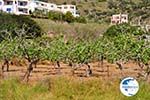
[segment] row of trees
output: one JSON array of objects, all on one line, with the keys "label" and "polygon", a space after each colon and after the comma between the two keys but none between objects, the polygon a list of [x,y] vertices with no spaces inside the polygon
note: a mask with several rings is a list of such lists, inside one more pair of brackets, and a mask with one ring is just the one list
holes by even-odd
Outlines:
[{"label": "row of trees", "polygon": [[55,11],[51,11],[49,12],[36,9],[35,12],[32,13],[32,17],[42,18],[46,18],[56,21],[64,21],[70,23],[74,22],[85,23],[87,22],[85,17],[82,16],[78,17],[74,17],[71,12],[66,12],[68,13],[64,14],[60,12]]},{"label": "row of trees", "polygon": [[28,80],[31,72],[38,62],[38,61],[49,60],[52,62],[57,64],[58,68],[60,68],[61,67],[60,62],[68,63],[70,65],[74,73],[75,66],[72,65],[77,64],[86,64],[90,75],[91,71],[89,63],[94,61],[98,61],[101,62],[101,68],[103,65],[103,61],[105,60],[111,63],[116,63],[122,71],[123,67],[123,63],[121,62],[126,62],[130,60],[132,60],[138,63],[142,70],[143,67],[140,65],[145,65],[146,67],[145,74],[146,78],[147,78],[150,72],[150,67],[149,63],[150,59],[150,47],[149,43],[141,39],[139,39],[140,35],[128,33],[123,33],[113,36],[114,37],[105,34],[107,34],[106,32],[103,37],[99,37],[94,40],[77,40],[73,38],[66,39],[64,36],[59,36],[54,38],[42,37],[34,38],[34,34],[32,39],[27,39],[27,38],[24,32],[19,32],[17,37],[13,38],[7,33],[8,34],[5,38],[0,44],[0,59],[4,61],[3,65],[2,70],[4,70],[4,66],[7,66],[7,70],[8,70],[10,61],[13,61],[13,58],[26,59],[28,63],[27,71],[24,78]]}]

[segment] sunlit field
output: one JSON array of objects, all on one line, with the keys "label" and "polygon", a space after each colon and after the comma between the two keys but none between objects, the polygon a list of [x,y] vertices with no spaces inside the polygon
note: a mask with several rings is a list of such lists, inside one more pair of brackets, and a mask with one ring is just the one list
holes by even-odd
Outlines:
[{"label": "sunlit field", "polygon": [[30,84],[31,83],[23,83],[16,78],[3,80],[0,84],[0,96],[1,100],[149,100],[150,96],[150,89],[149,84],[142,82],[140,82],[140,88],[139,93],[132,97],[127,97],[121,94],[120,90],[119,89],[119,85],[120,81],[116,79],[117,80],[103,79],[84,79],[84,80],[76,78],[58,77],[54,77],[56,78],[53,78],[42,80],[38,82]]}]

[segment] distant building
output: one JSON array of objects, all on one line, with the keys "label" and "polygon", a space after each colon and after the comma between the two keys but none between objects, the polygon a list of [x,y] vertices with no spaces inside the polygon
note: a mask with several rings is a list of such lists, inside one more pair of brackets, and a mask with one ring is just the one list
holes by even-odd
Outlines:
[{"label": "distant building", "polygon": [[65,13],[70,12],[71,12],[74,17],[79,17],[79,14],[77,14],[77,10],[75,5],[58,5],[56,10],[59,11],[60,11],[65,14]]},{"label": "distant building", "polygon": [[30,7],[32,11],[32,12],[36,10],[35,9],[43,10],[48,11],[55,11],[57,9],[57,5],[52,3],[48,3],[40,1],[34,1],[33,3],[32,1],[30,5],[33,5],[31,6]]},{"label": "distant building", "polygon": [[145,27],[147,32],[150,32],[150,25],[146,25]]},{"label": "distant building", "polygon": [[16,14],[18,15],[19,14],[27,14],[25,15],[29,14],[29,0],[0,0],[0,10],[4,12]]},{"label": "distant building", "polygon": [[111,24],[115,24],[128,23],[128,15],[126,14],[119,14],[115,15],[112,15],[111,20]]},{"label": "distant building", "polygon": [[31,11],[32,12],[33,12],[37,9],[47,11],[59,11],[65,14],[65,13],[69,11],[70,12],[71,12],[74,17],[78,17],[79,15],[78,13],[77,15],[77,10],[75,5],[57,5],[52,3],[48,3],[40,1],[30,0],[0,0],[0,10],[4,12],[11,13],[19,15],[21,14],[25,15],[29,15]]}]

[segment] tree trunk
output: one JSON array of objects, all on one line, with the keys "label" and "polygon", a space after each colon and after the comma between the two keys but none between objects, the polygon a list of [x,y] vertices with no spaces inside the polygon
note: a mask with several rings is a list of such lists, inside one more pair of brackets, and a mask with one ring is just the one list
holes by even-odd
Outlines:
[{"label": "tree trunk", "polygon": [[28,67],[27,70],[27,71],[24,76],[24,79],[27,83],[29,80],[30,75],[33,70],[33,62],[30,62]]},{"label": "tree trunk", "polygon": [[6,59],[4,59],[4,62],[2,66],[2,71],[4,71],[4,67],[6,66],[8,72],[9,70],[9,61]]},{"label": "tree trunk", "polygon": [[35,68],[37,68],[37,64],[39,61],[39,59],[37,59],[33,61],[34,67]]},{"label": "tree trunk", "polygon": [[109,65],[107,65],[107,77],[111,76],[110,75],[109,70]]},{"label": "tree trunk", "polygon": [[98,67],[101,67],[102,68],[102,72],[104,72],[104,65],[103,67],[104,63],[104,57],[102,56],[98,63]]},{"label": "tree trunk", "polygon": [[117,65],[122,72],[123,69],[123,67],[122,63],[116,62]]},{"label": "tree trunk", "polygon": [[74,76],[75,72],[74,67],[72,63],[73,62],[69,62],[69,66],[71,67],[71,75]]},{"label": "tree trunk", "polygon": [[121,62],[116,62],[116,63],[119,68],[121,72],[120,75],[121,73],[121,77],[125,76],[123,74],[123,63],[122,62],[120,63]]},{"label": "tree trunk", "polygon": [[61,74],[60,67],[60,62],[58,60],[56,63],[58,68],[57,69],[57,74]]},{"label": "tree trunk", "polygon": [[142,69],[144,68],[144,65],[140,62],[139,61],[137,62],[139,67]]},{"label": "tree trunk", "polygon": [[92,75],[92,72],[91,67],[87,62],[86,65],[87,66],[86,73],[87,78],[88,77]]},{"label": "tree trunk", "polygon": [[146,72],[145,80],[147,81],[149,77],[150,73],[150,65],[147,65]]},{"label": "tree trunk", "polygon": [[104,60],[102,58],[101,62],[101,66],[103,73],[104,71],[104,65],[103,67],[104,63]]}]

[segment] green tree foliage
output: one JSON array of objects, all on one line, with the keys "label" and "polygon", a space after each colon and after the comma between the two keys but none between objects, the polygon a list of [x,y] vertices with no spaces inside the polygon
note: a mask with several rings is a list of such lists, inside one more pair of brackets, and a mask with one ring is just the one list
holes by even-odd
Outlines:
[{"label": "green tree foliage", "polygon": [[64,17],[64,14],[60,12],[58,12],[50,11],[48,14],[48,18],[55,21],[63,21]]},{"label": "green tree foliage", "polygon": [[35,9],[35,11],[33,12],[31,12],[31,17],[36,18],[47,18],[47,13],[48,11],[47,10],[43,10]]},{"label": "green tree foliage", "polygon": [[[26,33],[26,35],[34,34],[36,36],[41,36],[42,32],[41,28],[36,24],[36,22],[31,19],[29,19],[31,18],[26,16],[20,15],[21,16],[8,14],[2,13],[0,13],[0,34],[5,34],[5,31],[7,31],[13,34],[12,35],[12,36],[16,36],[17,34],[16,35],[16,30],[18,30],[24,28],[24,29]],[[2,39],[2,36],[0,36],[0,39]]]},{"label": "green tree foliage", "polygon": [[87,23],[87,21],[85,17],[81,16],[80,17],[76,17],[75,20],[76,22],[83,23]]},{"label": "green tree foliage", "polygon": [[129,24],[124,23],[122,24],[114,25],[109,28],[104,34],[104,36],[116,36],[122,34],[127,34],[140,35],[144,34],[145,32],[139,27],[129,25]]},{"label": "green tree foliage", "polygon": [[64,16],[64,20],[69,23],[74,22],[75,19],[71,12],[67,12]]},{"label": "green tree foliage", "polygon": [[71,12],[66,12],[68,13],[64,14],[60,12],[57,12],[51,11],[49,12],[48,13],[48,18],[55,21],[64,21],[70,23],[75,22],[82,23],[86,23],[87,22],[85,18],[85,17],[82,16],[78,17],[74,17]]}]

